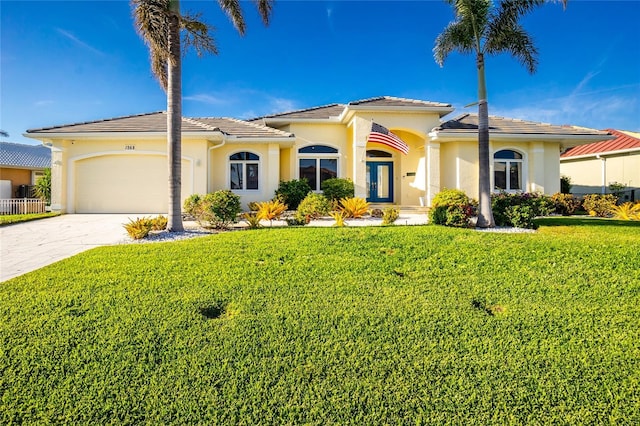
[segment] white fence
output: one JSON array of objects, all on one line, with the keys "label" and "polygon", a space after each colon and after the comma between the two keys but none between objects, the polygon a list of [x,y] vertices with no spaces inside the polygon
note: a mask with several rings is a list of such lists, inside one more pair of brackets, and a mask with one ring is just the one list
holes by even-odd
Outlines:
[{"label": "white fence", "polygon": [[26,214],[45,213],[45,203],[43,200],[35,198],[24,198],[20,199],[0,199],[0,215],[19,214]]}]

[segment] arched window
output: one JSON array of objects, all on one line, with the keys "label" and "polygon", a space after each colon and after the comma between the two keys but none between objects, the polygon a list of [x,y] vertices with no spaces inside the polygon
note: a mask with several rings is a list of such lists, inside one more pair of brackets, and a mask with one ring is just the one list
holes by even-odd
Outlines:
[{"label": "arched window", "polygon": [[313,191],[320,191],[322,182],[328,179],[338,177],[338,162],[339,154],[337,149],[326,145],[312,145],[298,149],[299,165],[299,179],[306,178]]},{"label": "arched window", "polygon": [[523,155],[513,150],[499,150],[494,155],[494,188],[498,190],[513,191],[519,191],[523,189]]},{"label": "arched window", "polygon": [[229,156],[230,184],[230,190],[259,190],[259,156],[253,153],[244,151],[236,153]]}]

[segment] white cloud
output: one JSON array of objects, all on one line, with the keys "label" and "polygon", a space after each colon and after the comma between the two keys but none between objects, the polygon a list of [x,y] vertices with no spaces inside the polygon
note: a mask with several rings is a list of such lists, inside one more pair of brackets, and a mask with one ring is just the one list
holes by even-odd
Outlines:
[{"label": "white cloud", "polygon": [[34,106],[38,107],[42,107],[54,104],[54,101],[52,100],[39,100],[34,103]]},{"label": "white cloud", "polygon": [[98,49],[81,40],[77,37],[68,31],[64,30],[65,29],[56,28],[57,32],[73,42],[78,46],[88,51],[92,52],[101,56],[105,56],[106,54]]},{"label": "white cloud", "polygon": [[198,102],[213,105],[225,105],[230,102],[230,98],[228,97],[218,95],[214,95],[203,93],[192,95],[182,97],[184,98],[182,100]]}]

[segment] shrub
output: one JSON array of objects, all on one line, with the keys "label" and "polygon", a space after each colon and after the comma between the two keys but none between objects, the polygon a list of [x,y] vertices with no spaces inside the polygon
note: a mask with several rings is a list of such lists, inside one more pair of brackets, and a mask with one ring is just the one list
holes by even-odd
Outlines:
[{"label": "shrub", "polygon": [[257,212],[259,208],[259,203],[254,201],[248,203],[248,207],[251,212]]},{"label": "shrub", "polygon": [[256,215],[259,220],[269,220],[272,226],[272,221],[279,219],[282,214],[287,210],[287,205],[278,200],[273,200],[266,202],[258,203],[258,210]]},{"label": "shrub", "polygon": [[[492,194],[492,209],[496,226],[515,226],[511,218],[515,213],[508,213],[509,208],[515,206],[527,206],[531,207],[531,211],[528,209],[517,209],[519,215],[546,216],[553,211],[554,205],[552,198],[539,193],[508,193],[503,191],[497,194]],[[520,225],[524,222],[519,222]]]},{"label": "shrub", "polygon": [[42,176],[38,178],[35,184],[35,196],[45,201],[47,205],[51,204],[51,168],[45,168]]},{"label": "shrub", "polygon": [[566,193],[556,193],[551,197],[551,201],[553,204],[556,212],[565,216],[572,215],[580,206],[581,202],[577,198],[570,194]]},{"label": "shrub", "polygon": [[469,221],[472,214],[470,206],[456,205],[440,205],[432,208],[429,212],[429,221],[433,224],[457,227],[465,227],[469,226]]},{"label": "shrub", "polygon": [[211,226],[217,228],[226,228],[237,220],[237,215],[241,212],[240,197],[229,190],[221,190],[202,196],[195,194],[186,199],[183,208],[188,213],[194,216],[200,224],[208,223]]},{"label": "shrub", "polygon": [[385,208],[382,215],[382,224],[385,225],[389,225],[394,223],[399,217],[399,209],[391,206],[386,208]]},{"label": "shrub", "polygon": [[590,216],[605,217],[609,217],[613,208],[615,207],[617,199],[614,195],[610,194],[603,195],[601,194],[592,194],[584,196],[582,204],[584,209]]},{"label": "shrub", "polygon": [[312,190],[305,178],[299,180],[281,181],[278,188],[275,193],[276,199],[285,204],[292,210],[296,210],[301,202]]},{"label": "shrub", "polygon": [[331,209],[330,203],[324,195],[310,192],[300,204],[295,215],[297,220],[304,220],[308,223],[307,219],[316,219],[322,216],[326,216]]},{"label": "shrub", "polygon": [[618,206],[614,206],[610,211],[613,215],[615,219],[623,220],[627,220],[640,221],[640,201],[634,204],[631,202],[626,202]]},{"label": "shrub", "polygon": [[535,229],[536,227],[533,220],[536,216],[534,209],[534,207],[528,204],[523,204],[519,205],[514,205],[507,208],[505,213],[511,223],[514,227],[519,228]]},{"label": "shrub", "polygon": [[627,186],[626,184],[618,182],[611,182],[608,186],[609,189],[614,196],[619,199],[623,194]]},{"label": "shrub", "polygon": [[346,218],[360,218],[368,213],[369,203],[365,199],[358,197],[354,197],[350,198],[344,198],[340,200],[340,209]]},{"label": "shrub", "polygon": [[560,193],[564,194],[568,194],[571,192],[572,184],[571,178],[568,176],[562,175],[560,181],[560,186],[561,190]]},{"label": "shrub", "polygon": [[167,217],[160,215],[159,214],[156,218],[152,219],[151,218],[152,224],[152,230],[157,231],[161,231],[167,228],[168,221]]},{"label": "shrub", "polygon": [[201,206],[200,204],[201,200],[201,196],[198,194],[193,194],[188,197],[185,201],[183,205],[183,211],[197,218],[199,215],[199,209]]},{"label": "shrub", "polygon": [[429,221],[434,224],[458,227],[465,227],[469,225],[470,217],[473,215],[474,209],[470,199],[463,191],[455,189],[445,189],[434,196],[432,203],[432,207],[429,213]]},{"label": "shrub", "polygon": [[257,213],[253,211],[251,212],[247,212],[242,215],[242,219],[247,223],[249,228],[252,229],[257,229],[261,227],[260,223],[260,219],[257,214]]},{"label": "shrub", "polygon": [[136,240],[144,238],[149,234],[153,227],[153,219],[146,217],[141,218],[137,218],[134,222],[131,218],[129,223],[125,224],[124,227],[130,237]]},{"label": "shrub", "polygon": [[326,180],[321,183],[321,188],[325,197],[331,202],[337,202],[344,198],[350,198],[354,197],[354,186],[353,182],[349,179],[337,178],[332,178]]},{"label": "shrub", "polygon": [[468,196],[462,190],[454,189],[444,189],[435,195],[432,202],[432,207],[436,207],[440,205],[450,206],[451,205],[465,205],[470,204],[470,200]]}]

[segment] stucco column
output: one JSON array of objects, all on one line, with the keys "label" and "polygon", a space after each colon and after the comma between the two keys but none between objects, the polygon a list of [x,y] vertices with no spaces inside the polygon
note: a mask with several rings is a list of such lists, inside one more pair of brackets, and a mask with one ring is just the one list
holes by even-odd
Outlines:
[{"label": "stucco column", "polygon": [[[534,143],[530,143],[530,150],[529,152],[530,158],[528,162],[529,172],[530,192],[538,192],[545,193],[545,155],[544,144],[541,142],[536,142]],[[521,188],[526,191],[528,188]],[[523,175],[525,172],[523,169]]]},{"label": "stucco column", "polygon": [[55,146],[49,146],[51,153],[51,208],[53,212],[59,212],[64,213],[66,212],[65,205],[67,198],[65,192],[66,187],[65,184],[65,175],[63,165],[65,164],[66,160],[63,149]]},{"label": "stucco column", "polygon": [[278,144],[274,143],[269,143],[268,148],[266,174],[266,192],[268,196],[273,196],[278,187],[279,183],[280,161],[280,148]]},{"label": "stucco column", "polygon": [[366,141],[371,129],[371,121],[358,117],[354,117],[353,126],[353,150],[352,154],[353,170],[353,177],[355,197],[366,198],[367,189],[366,186]]},{"label": "stucco column", "polygon": [[425,161],[426,165],[425,182],[425,206],[431,206],[433,198],[441,190],[440,165],[440,144],[441,143],[427,140],[425,144]]}]

